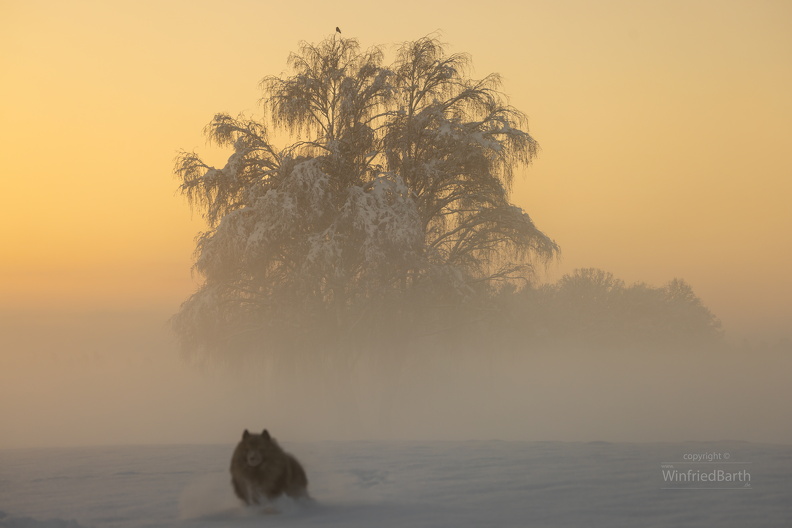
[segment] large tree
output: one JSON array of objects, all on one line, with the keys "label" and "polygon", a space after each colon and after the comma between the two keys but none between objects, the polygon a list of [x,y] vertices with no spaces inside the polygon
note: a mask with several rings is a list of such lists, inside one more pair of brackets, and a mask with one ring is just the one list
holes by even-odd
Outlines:
[{"label": "large tree", "polygon": [[[410,312],[409,303],[449,307],[486,292],[500,282],[530,278],[534,262],[551,260],[558,248],[509,197],[514,169],[532,162],[538,143],[528,134],[525,115],[505,102],[497,74],[478,80],[468,79],[469,56],[449,53],[432,37],[402,44],[390,66],[385,66],[381,48],[362,50],[356,40],[333,36],[317,44],[302,43],[298,52],[289,56],[290,74],[263,78],[263,120],[217,114],[205,130],[210,140],[233,151],[222,169],[206,165],[196,153],[184,152],[177,158],[175,171],[181,181],[180,190],[207,221],[209,229],[197,239],[195,270],[205,279],[200,289],[185,302],[173,322],[186,347],[196,350],[238,349],[264,351],[285,332],[297,337],[310,330],[336,341],[347,339],[356,329],[371,328],[397,305],[399,313]],[[295,142],[276,148],[270,133],[277,129],[289,133]]]}]

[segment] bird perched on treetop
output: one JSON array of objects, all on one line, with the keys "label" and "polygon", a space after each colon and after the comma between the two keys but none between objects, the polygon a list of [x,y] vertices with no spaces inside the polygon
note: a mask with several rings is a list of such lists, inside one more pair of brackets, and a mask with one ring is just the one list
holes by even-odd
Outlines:
[{"label": "bird perched on treetop", "polygon": [[340,28],[338,27],[336,27],[336,32],[340,34],[341,32]]}]

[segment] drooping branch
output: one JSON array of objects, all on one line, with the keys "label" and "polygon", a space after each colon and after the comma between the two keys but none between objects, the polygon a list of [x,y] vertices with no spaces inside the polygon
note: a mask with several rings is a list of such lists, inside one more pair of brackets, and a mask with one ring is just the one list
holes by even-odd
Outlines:
[{"label": "drooping branch", "polygon": [[[303,43],[288,59],[289,73],[262,79],[264,121],[218,114],[204,130],[211,142],[233,150],[223,168],[210,167],[196,153],[181,153],[175,162],[182,195],[205,217],[210,228],[197,240],[195,268],[206,282],[185,304],[179,318],[182,325],[210,325],[230,340],[254,334],[257,327],[273,331],[284,319],[319,317],[343,336],[371,321],[371,307],[381,305],[382,299],[421,296],[421,291],[443,292],[449,304],[472,292],[471,285],[522,279],[530,274],[533,262],[550,260],[559,250],[508,197],[516,170],[534,160],[539,147],[527,130],[527,116],[507,103],[496,73],[475,81],[467,77],[471,58],[465,54],[449,54],[437,39],[428,37],[401,45],[391,66],[385,66],[381,47],[363,51],[356,40],[334,36],[317,44]],[[275,126],[291,136],[284,148],[275,148],[268,133]]]}]

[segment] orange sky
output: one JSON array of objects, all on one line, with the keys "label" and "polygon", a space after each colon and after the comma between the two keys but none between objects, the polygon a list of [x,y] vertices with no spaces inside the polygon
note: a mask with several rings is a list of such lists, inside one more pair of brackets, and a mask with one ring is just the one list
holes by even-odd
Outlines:
[{"label": "orange sky", "polygon": [[626,280],[660,284],[675,277],[685,278],[734,333],[783,334],[792,313],[792,210],[787,203],[792,191],[792,158],[788,154],[792,132],[792,4],[785,2],[613,2],[500,2],[487,14],[478,3],[461,2],[452,10],[420,2],[403,2],[385,17],[366,2],[321,2],[309,11],[255,1],[209,2],[24,2],[3,0],[0,4],[0,70],[4,76],[0,136],[3,191],[0,195],[0,291],[4,305],[22,303],[30,309],[53,303],[94,307],[157,304],[175,307],[195,287],[189,273],[193,237],[202,227],[175,193],[177,183],[170,173],[177,149],[197,149],[218,163],[224,158],[208,151],[200,132],[215,112],[257,111],[258,79],[285,70],[285,58],[301,39],[320,40],[338,25],[365,45],[397,43],[439,30],[454,50],[472,53],[476,76],[499,71],[513,104],[529,114],[531,130],[543,148],[539,159],[517,184],[514,198],[563,249],[563,260],[551,269],[550,278],[577,267],[599,266]]},{"label": "orange sky", "polygon": [[[785,1],[678,0],[453,2],[400,1],[384,12],[369,0],[273,4],[260,0],[37,1],[0,0],[0,179],[0,422],[5,425],[0,445],[31,445],[31,432],[62,425],[60,442],[84,443],[89,430],[93,442],[153,441],[139,421],[140,409],[158,409],[154,422],[172,425],[157,441],[184,441],[183,420],[187,412],[195,432],[206,428],[203,404],[222,414],[223,407],[199,376],[171,380],[181,371],[164,323],[196,286],[190,272],[194,238],[203,226],[177,194],[172,162],[179,149],[197,150],[213,163],[223,163],[224,155],[207,147],[201,132],[215,112],[257,112],[260,78],[285,71],[287,56],[301,40],[319,41],[340,25],[345,35],[359,38],[363,46],[398,43],[439,31],[452,50],[471,53],[476,77],[499,71],[512,104],[525,112],[543,151],[531,168],[518,177],[513,198],[562,249],[562,258],[546,275],[552,280],[577,267],[600,267],[627,281],[659,285],[677,276],[688,281],[734,339],[792,337],[792,155],[792,3]],[[788,419],[760,423],[750,409],[758,400],[772,406],[788,382],[780,355],[753,373],[752,384],[762,398],[741,404],[743,392],[729,395],[745,420],[736,423],[728,405],[714,429],[693,431],[700,421],[692,408],[688,430],[648,439],[710,438],[721,433],[726,437],[789,442]],[[547,430],[537,429],[538,439],[608,439],[608,434],[554,431],[554,408],[548,408]],[[618,371],[599,371],[603,387],[626,382]],[[221,428],[233,438],[242,409]],[[613,439],[647,439],[637,427]],[[697,395],[699,379],[689,378],[690,395]],[[728,375],[746,370],[738,357]],[[558,412],[577,412],[576,401]],[[124,389],[107,401],[115,387]]]}]

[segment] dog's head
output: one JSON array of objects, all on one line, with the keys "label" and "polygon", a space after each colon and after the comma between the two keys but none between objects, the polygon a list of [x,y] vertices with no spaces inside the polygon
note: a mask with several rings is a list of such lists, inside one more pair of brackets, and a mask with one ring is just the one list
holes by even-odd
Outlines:
[{"label": "dog's head", "polygon": [[266,429],[260,434],[251,433],[246,429],[243,433],[242,439],[240,443],[244,457],[248,466],[253,467],[258,467],[267,457],[271,453],[277,449],[276,445]]}]

